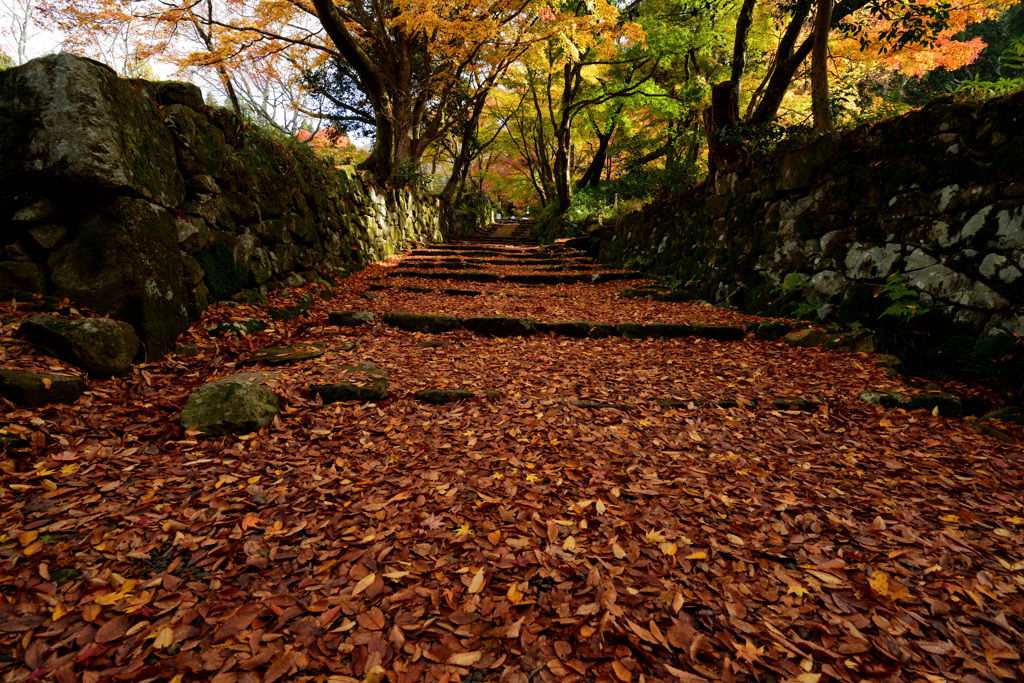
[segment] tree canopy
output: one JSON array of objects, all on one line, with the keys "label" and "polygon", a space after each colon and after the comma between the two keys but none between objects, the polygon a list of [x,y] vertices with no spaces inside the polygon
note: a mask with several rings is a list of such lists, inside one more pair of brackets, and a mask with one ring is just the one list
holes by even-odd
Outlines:
[{"label": "tree canopy", "polygon": [[[649,196],[662,186],[693,182],[747,153],[750,146],[785,135],[818,133],[897,112],[921,100],[918,93],[975,63],[995,40],[1005,48],[1006,30],[978,29],[1021,14],[1006,0],[970,0],[953,5],[943,0],[198,0],[8,0],[6,25],[27,28],[26,17],[67,36],[65,47],[116,63],[124,74],[145,76],[152,60],[173,64],[179,76],[201,82],[232,109],[290,136],[304,126],[368,142],[371,149],[359,165],[384,184],[404,184],[427,174],[441,177],[433,186],[448,203],[457,200],[472,186],[506,198],[569,210],[578,194],[602,205]],[[12,28],[8,29],[7,51],[21,56]]]}]

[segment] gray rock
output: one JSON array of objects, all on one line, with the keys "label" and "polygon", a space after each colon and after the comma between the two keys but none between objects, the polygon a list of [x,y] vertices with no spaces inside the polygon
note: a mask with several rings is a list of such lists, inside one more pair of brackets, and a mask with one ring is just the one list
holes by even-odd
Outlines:
[{"label": "gray rock", "polygon": [[1008,302],[1003,296],[983,283],[976,282],[944,265],[934,265],[908,273],[908,281],[913,287],[935,297],[954,303],[975,308],[994,309],[1006,306]]},{"label": "gray rock", "polygon": [[85,389],[84,381],[79,377],[68,375],[29,372],[14,370],[0,370],[0,395],[19,406],[35,407],[50,404],[70,404],[77,400]]},{"label": "gray rock", "polygon": [[906,259],[905,270],[916,270],[937,264],[939,261],[919,248],[916,248]]},{"label": "gray rock", "polygon": [[1008,259],[1004,256],[1000,254],[989,253],[983,260],[979,268],[979,272],[985,277],[990,279],[994,277],[1001,268],[1008,263]]},{"label": "gray rock", "polygon": [[102,211],[83,222],[73,239],[52,253],[49,262],[55,293],[105,314],[114,315],[134,326],[149,358],[154,358],[171,349],[178,336],[187,329],[189,321],[187,308],[188,298],[174,217],[169,213],[144,200],[118,197]]},{"label": "gray rock", "polygon": [[792,347],[807,348],[820,346],[828,340],[828,336],[823,330],[816,328],[807,328],[809,329],[798,330],[786,335],[784,338],[785,343]]},{"label": "gray rock", "polygon": [[855,243],[850,248],[845,259],[847,274],[850,278],[885,278],[891,273],[902,252],[902,244],[887,244],[883,246],[872,246]]},{"label": "gray rock", "polygon": [[71,321],[48,315],[34,315],[21,322],[19,332],[30,341],[50,349],[66,361],[80,367],[95,376],[106,377],[122,374],[129,369],[139,350],[139,342],[133,327],[122,322],[106,318],[87,318]]},{"label": "gray rock", "polygon": [[1000,211],[997,216],[997,247],[1001,249],[1024,249],[1024,207],[1012,211],[1006,210]]},{"label": "gray rock", "polygon": [[51,249],[57,245],[64,237],[68,232],[65,226],[46,224],[35,226],[29,229],[29,233],[38,244],[45,249]]},{"label": "gray rock", "polygon": [[0,72],[0,93],[17,93],[16,97],[0,98],[0,120],[4,120],[5,135],[0,136],[0,186],[17,194],[18,187],[36,187],[42,181],[48,186],[68,187],[136,196],[169,207],[178,206],[184,197],[184,182],[176,164],[174,142],[155,103],[106,66],[65,52],[32,60],[23,65]]},{"label": "gray rock", "polygon": [[375,316],[373,312],[363,311],[331,311],[329,314],[329,320],[330,324],[339,326],[352,327],[360,326],[374,322]]},{"label": "gray rock", "polygon": [[257,431],[269,425],[281,410],[280,400],[272,390],[247,376],[234,376],[203,384],[190,394],[179,418],[180,424],[186,429],[197,429],[205,434],[213,436],[233,434],[245,434]]},{"label": "gray rock", "polygon": [[411,332],[432,333],[446,332],[462,327],[459,319],[453,316],[445,315],[418,314],[414,313],[393,311],[384,314],[382,319],[384,323],[396,328]]},{"label": "gray rock", "polygon": [[45,274],[42,268],[35,263],[22,261],[1,261],[0,266],[0,300],[9,302],[12,298],[28,294],[45,293]]},{"label": "gray rock", "polygon": [[825,298],[833,298],[838,296],[845,291],[849,282],[843,274],[832,270],[827,270],[816,273],[810,280],[814,292]]},{"label": "gray rock", "polygon": [[476,395],[474,391],[464,390],[426,389],[415,392],[414,398],[419,401],[432,404],[445,404],[461,400],[473,399]]}]

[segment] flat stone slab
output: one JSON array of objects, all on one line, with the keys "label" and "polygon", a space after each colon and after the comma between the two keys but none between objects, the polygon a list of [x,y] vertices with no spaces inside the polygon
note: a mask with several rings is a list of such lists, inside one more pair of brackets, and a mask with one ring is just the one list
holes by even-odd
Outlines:
[{"label": "flat stone slab", "polygon": [[293,346],[271,346],[262,348],[255,351],[247,358],[239,362],[239,367],[245,367],[261,363],[272,366],[278,366],[317,358],[323,356],[323,351],[315,345],[295,345]]},{"label": "flat stone slab", "polygon": [[386,324],[411,332],[437,333],[463,328],[482,336],[506,337],[525,336],[541,333],[580,338],[600,338],[614,336],[636,339],[653,338],[666,339],[688,337],[706,338],[721,341],[741,341],[746,333],[742,326],[659,323],[620,323],[616,325],[583,321],[547,322],[538,321],[528,318],[515,318],[507,316],[483,316],[461,319],[454,316],[408,313],[404,312],[389,312],[384,315],[383,320]]},{"label": "flat stone slab", "polygon": [[475,290],[452,288],[445,288],[440,290],[441,293],[453,296],[479,296],[484,294],[484,292],[479,290]]},{"label": "flat stone slab", "polygon": [[612,324],[583,321],[566,321],[562,322],[537,322],[536,327],[539,333],[576,338],[589,338],[593,339],[610,337],[616,335],[616,326]]},{"label": "flat stone slab", "polygon": [[721,341],[733,341],[742,340],[745,335],[745,329],[739,326],[664,323],[621,323],[616,326],[616,334],[624,338],[635,339],[653,338],[658,339],[669,339],[691,337],[705,338]]},{"label": "flat stone slab", "polygon": [[436,333],[452,331],[461,327],[459,319],[454,316],[444,315],[420,314],[394,311],[385,313],[382,319],[385,324],[410,332]]},{"label": "flat stone slab", "polygon": [[417,400],[426,403],[441,405],[461,400],[470,400],[483,397],[492,400],[497,400],[501,398],[502,394],[496,391],[489,391],[477,392],[466,390],[426,389],[415,392],[414,397]]},{"label": "flat stone slab", "polygon": [[464,328],[478,335],[496,337],[509,337],[528,336],[537,334],[537,329],[534,320],[527,318],[514,318],[506,316],[480,316],[467,318],[461,321]]},{"label": "flat stone slab", "polygon": [[320,396],[324,403],[349,401],[368,402],[380,402],[388,399],[389,375],[384,371],[379,369],[372,362],[364,361],[353,365],[344,365],[339,368],[344,374],[352,374],[365,373],[373,378],[366,382],[350,381],[315,386],[311,387],[313,393]]},{"label": "flat stone slab", "polygon": [[858,395],[860,399],[870,404],[886,408],[901,408],[908,411],[919,409],[932,411],[937,408],[940,415],[958,417],[963,416],[963,408],[961,402],[957,397],[941,392],[929,392],[917,395],[911,395],[893,390],[887,391],[865,391]]},{"label": "flat stone slab", "polygon": [[783,338],[792,331],[792,325],[788,323],[779,321],[766,321],[747,324],[747,330],[753,333],[756,339],[770,341],[775,341]]},{"label": "flat stone slab", "polygon": [[11,370],[0,370],[0,395],[19,406],[37,407],[49,404],[73,404],[82,394],[85,389],[85,382],[78,376]]},{"label": "flat stone slab", "polygon": [[496,273],[486,272],[448,271],[427,271],[423,272],[408,270],[398,270],[387,273],[388,278],[408,277],[430,279],[446,279],[459,281],[492,283],[497,282],[502,279],[500,275]]},{"label": "flat stone slab", "polygon": [[355,327],[365,325],[371,323],[375,320],[375,316],[373,312],[365,311],[331,311],[328,315],[329,322],[333,325],[349,327]]}]

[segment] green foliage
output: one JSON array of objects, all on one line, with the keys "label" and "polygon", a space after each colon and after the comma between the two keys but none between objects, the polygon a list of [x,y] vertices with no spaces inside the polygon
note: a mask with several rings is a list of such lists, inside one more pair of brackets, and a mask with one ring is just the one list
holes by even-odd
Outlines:
[{"label": "green foliage", "polygon": [[919,298],[919,293],[910,287],[908,278],[901,274],[894,274],[889,277],[881,288],[876,296],[881,296],[889,303],[878,318],[891,317],[899,321],[908,321],[919,315],[920,311],[918,306]]},{"label": "green foliage", "polygon": [[975,74],[973,79],[965,81],[958,86],[951,88],[951,93],[973,101],[981,100],[1005,95],[1024,90],[1024,37],[1012,39],[1002,53],[1002,71],[1017,74],[1013,77],[1006,76],[993,80],[982,80],[980,74]]},{"label": "green foliage", "polygon": [[14,66],[13,60],[6,54],[0,49],[0,71]]},{"label": "green foliage", "polygon": [[755,163],[767,161],[774,153],[779,144],[789,141],[806,142],[812,140],[818,135],[810,127],[803,125],[783,125],[778,119],[760,124],[741,124],[724,128],[717,132],[718,139],[727,144],[740,146],[745,157]]},{"label": "green foliage", "polygon": [[431,182],[431,176],[420,171],[418,165],[410,159],[404,159],[395,165],[390,176],[385,185],[390,189],[398,189],[407,188],[423,190],[429,189]]}]

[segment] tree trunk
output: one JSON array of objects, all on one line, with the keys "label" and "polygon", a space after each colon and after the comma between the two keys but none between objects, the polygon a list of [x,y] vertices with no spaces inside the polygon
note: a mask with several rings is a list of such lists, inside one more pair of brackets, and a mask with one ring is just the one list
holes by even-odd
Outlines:
[{"label": "tree trunk", "polygon": [[830,108],[830,102],[828,76],[828,40],[830,31],[832,10],[832,0],[817,0],[817,8],[813,29],[811,79],[813,121],[815,130],[820,133],[830,132],[833,126]]},{"label": "tree trunk", "polygon": [[733,92],[731,98],[735,101],[737,109],[737,119],[742,85],[742,79],[745,66],[745,56],[754,8],[758,0],[744,0],[737,22],[732,60],[730,80]]},{"label": "tree trunk", "polygon": [[596,131],[599,143],[599,147],[595,154],[593,159],[583,176],[576,185],[577,189],[581,189],[585,187],[597,188],[599,186],[601,173],[604,168],[607,161],[607,152],[612,135],[616,126],[613,122],[608,133],[603,133]]},{"label": "tree trunk", "polygon": [[713,177],[716,171],[733,163],[739,158],[740,146],[737,142],[726,142],[722,140],[719,133],[726,128],[735,126],[738,122],[738,102],[733,98],[735,91],[732,81],[727,81],[716,84],[712,89],[712,99],[711,106],[706,109],[703,114],[705,131],[708,147],[708,158],[709,176]]}]

